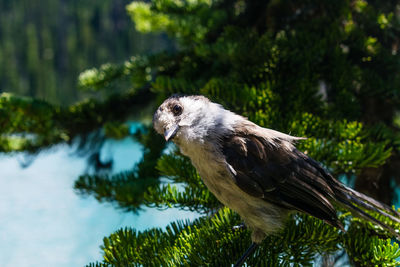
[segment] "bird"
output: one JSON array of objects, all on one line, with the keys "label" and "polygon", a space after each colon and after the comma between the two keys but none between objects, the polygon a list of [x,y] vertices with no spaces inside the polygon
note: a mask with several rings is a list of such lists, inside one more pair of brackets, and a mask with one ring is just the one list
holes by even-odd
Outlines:
[{"label": "bird", "polygon": [[266,236],[280,231],[289,215],[294,212],[302,212],[322,220],[326,223],[344,231],[343,223],[338,219],[336,206],[344,207],[355,215],[381,226],[399,239],[398,231],[373,217],[362,209],[373,211],[385,216],[398,223],[400,214],[388,206],[345,185],[336,179],[318,162],[296,148],[295,143],[306,138],[293,136],[260,126],[201,95],[183,95],[175,94],[165,100],[154,113],[153,126],[156,132],[164,136],[166,141],[173,141],[179,148],[182,154],[189,157],[204,183],[220,202],[239,214],[247,227],[252,231],[251,236],[252,244],[234,266],[241,266],[245,260],[263,240]]}]

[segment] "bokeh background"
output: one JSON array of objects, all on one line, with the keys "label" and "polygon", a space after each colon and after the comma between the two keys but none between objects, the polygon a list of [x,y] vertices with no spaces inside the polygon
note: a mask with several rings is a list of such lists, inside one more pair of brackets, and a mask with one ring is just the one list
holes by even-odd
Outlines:
[{"label": "bokeh background", "polygon": [[[131,169],[142,157],[143,147],[130,136],[119,140],[107,139],[92,150],[84,151],[79,149],[78,141],[71,145],[61,144],[37,153],[0,153],[0,249],[0,266],[82,266],[102,259],[100,247],[103,237],[123,227],[130,226],[143,230],[153,227],[165,227],[171,220],[197,217],[197,213],[181,211],[175,209],[162,211],[146,208],[138,214],[124,212],[107,203],[100,203],[92,197],[85,197],[76,193],[73,188],[77,177],[92,170],[94,166],[89,156],[96,154],[105,162],[113,162],[106,170],[114,174]],[[132,55],[144,53],[152,53],[166,49],[173,49],[174,43],[164,34],[151,34],[147,35],[138,33],[126,10],[126,6],[131,1],[120,0],[106,1],[72,0],[62,1],[42,0],[38,1],[20,0],[12,1],[0,0],[0,91],[47,101],[55,105],[67,106],[93,96],[80,89],[78,79],[80,73],[108,62],[113,63],[121,63]],[[138,126],[137,122],[128,122],[132,133]]]}]

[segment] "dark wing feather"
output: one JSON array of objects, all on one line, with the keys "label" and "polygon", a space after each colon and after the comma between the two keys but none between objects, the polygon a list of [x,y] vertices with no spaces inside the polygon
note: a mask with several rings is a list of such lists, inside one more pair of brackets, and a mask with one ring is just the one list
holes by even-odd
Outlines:
[{"label": "dark wing feather", "polygon": [[[289,153],[289,151],[281,146],[272,145],[270,142],[254,134],[247,133],[228,137],[223,141],[224,145],[222,151],[226,159],[227,164],[237,185],[245,192],[255,197],[261,198],[287,209],[301,211],[321,219],[332,225],[342,228],[341,224],[337,217],[335,209],[329,199],[334,198],[334,194],[319,169],[314,166],[313,162],[309,161],[307,156],[295,149]],[[287,141],[277,139],[276,142],[285,142]]]},{"label": "dark wing feather", "polygon": [[278,135],[273,139],[270,135],[268,140],[261,137],[258,131],[253,131],[253,126],[249,124],[250,127],[240,127],[235,134],[224,139],[222,150],[228,167],[238,187],[250,195],[275,204],[283,208],[305,212],[343,230],[343,226],[337,217],[336,211],[331,202],[335,203],[351,211],[354,215],[370,221],[386,229],[400,240],[400,234],[392,227],[371,216],[363,209],[379,213],[397,223],[400,223],[400,213],[386,205],[352,189],[347,187],[332,177],[319,163],[293,147],[289,151],[284,145],[290,137],[280,136],[272,131],[272,135]]}]

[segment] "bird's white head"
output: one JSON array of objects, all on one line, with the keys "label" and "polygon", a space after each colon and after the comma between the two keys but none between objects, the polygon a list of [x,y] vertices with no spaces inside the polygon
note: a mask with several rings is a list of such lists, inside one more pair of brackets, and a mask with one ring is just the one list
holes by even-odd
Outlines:
[{"label": "bird's white head", "polygon": [[175,142],[180,141],[191,142],[202,141],[211,131],[215,131],[217,129],[225,129],[226,127],[219,127],[225,120],[226,115],[234,114],[226,110],[220,105],[212,102],[207,98],[203,96],[185,96],[173,95],[164,101],[156,111],[153,117],[153,125],[156,131],[163,136],[168,141],[173,139]]}]

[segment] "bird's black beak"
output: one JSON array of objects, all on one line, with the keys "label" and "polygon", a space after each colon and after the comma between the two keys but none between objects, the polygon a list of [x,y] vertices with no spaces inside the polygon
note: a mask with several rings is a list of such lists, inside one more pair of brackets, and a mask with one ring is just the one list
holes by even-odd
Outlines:
[{"label": "bird's black beak", "polygon": [[165,130],[164,133],[165,140],[168,141],[173,138],[174,138],[177,133],[179,129],[179,126],[178,125],[174,125],[168,129]]}]

